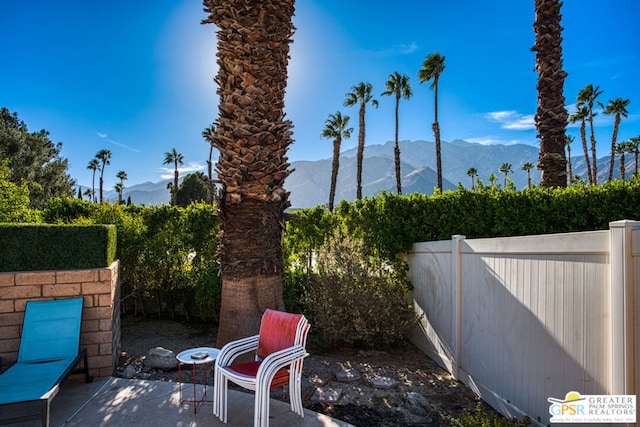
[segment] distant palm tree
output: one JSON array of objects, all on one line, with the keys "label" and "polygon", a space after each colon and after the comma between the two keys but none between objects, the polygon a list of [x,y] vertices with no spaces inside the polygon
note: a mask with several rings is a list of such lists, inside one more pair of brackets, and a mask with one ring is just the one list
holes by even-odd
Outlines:
[{"label": "distant palm tree", "polygon": [[572,123],[580,122],[580,132],[581,138],[585,159],[589,184],[594,184],[593,176],[587,143],[586,134],[586,122],[588,115],[588,107],[584,105],[578,107],[576,113],[569,116],[569,121]]},{"label": "distant palm tree", "polygon": [[568,165],[569,179],[569,183],[571,183],[573,179],[572,178],[573,174],[572,173],[571,149],[571,143],[574,141],[575,137],[573,136],[567,135],[565,138],[565,143],[567,150],[567,159]]},{"label": "distant palm tree", "polygon": [[84,195],[90,198],[88,199],[94,202],[95,190],[88,188],[84,191]]},{"label": "distant palm tree", "polygon": [[104,181],[103,180],[105,166],[110,164],[110,159],[112,154],[110,150],[106,149],[102,149],[96,154],[96,158],[101,164],[100,170],[99,185],[99,202],[102,203],[103,201],[103,185]]},{"label": "distant palm tree", "polygon": [[209,156],[209,160],[207,161],[208,171],[208,178],[210,182],[213,180],[213,163],[212,158],[214,145],[213,147],[212,141],[216,131],[215,125],[211,125],[205,129],[202,133],[203,138],[209,143],[210,147]]},{"label": "distant palm tree", "polygon": [[124,182],[124,181],[128,179],[127,173],[125,171],[121,170],[116,175],[116,177],[120,180],[119,185],[120,183],[119,202],[122,203],[123,201],[122,197],[123,195],[123,191],[125,187]]},{"label": "distant palm tree", "polygon": [[498,178],[497,177],[495,174],[491,173],[488,178],[488,180],[492,189],[495,188],[495,184],[496,184]]},{"label": "distant palm tree", "polygon": [[[610,165],[608,181],[611,181],[613,177],[614,159],[614,154],[616,150],[616,144],[619,127],[621,121],[621,117],[628,118],[628,112],[625,108],[631,103],[629,99],[616,98],[615,100],[610,100],[608,105],[606,107],[601,103],[598,104],[604,109],[604,114],[613,115],[615,116],[611,145],[611,150]],[[621,177],[623,181],[625,177]],[[624,151],[622,155],[624,156]]]},{"label": "distant palm tree", "polygon": [[349,139],[354,128],[347,128],[350,118],[349,116],[342,116],[341,112],[338,111],[330,116],[325,122],[325,126],[320,135],[324,138],[333,138],[333,153],[332,170],[329,199],[329,211],[333,213],[335,195],[339,165],[340,148],[341,146],[342,138]]},{"label": "distant palm tree", "polygon": [[213,177],[213,151],[214,147],[213,138],[216,132],[216,127],[212,124],[202,132],[202,136],[207,142],[210,145],[209,156],[207,163],[208,179],[208,183],[210,198],[207,203],[214,204],[215,202],[215,183]]},{"label": "distant palm tree", "polygon": [[615,157],[615,154],[620,154],[620,180],[624,182],[625,178],[625,153],[628,152],[629,148],[626,142],[622,141],[617,143],[612,153],[612,157]]},{"label": "distant palm tree", "polygon": [[499,171],[504,174],[504,188],[508,187],[507,186],[507,182],[508,174],[513,172],[512,165],[509,163],[504,163],[500,166]]},{"label": "distant palm tree", "polygon": [[538,106],[535,116],[537,135],[540,139],[540,145],[538,167],[542,172],[540,186],[545,187],[566,187],[567,183],[566,170],[566,159],[564,147],[567,122],[567,112],[565,108],[565,98],[563,94],[564,83],[567,73],[563,70],[562,49],[562,32],[560,7],[563,3],[559,0],[535,0],[535,21],[533,25],[535,32],[535,42],[531,50],[536,52],[536,70],[538,74],[537,90],[538,94]]},{"label": "distant palm tree", "polygon": [[445,56],[441,56],[437,51],[427,56],[418,73],[419,83],[423,83],[433,79],[430,89],[434,89],[434,121],[432,125],[432,129],[434,133],[436,150],[437,185],[440,190],[443,191],[442,173],[441,150],[440,131],[438,119],[438,101],[439,79],[445,68]]},{"label": "distant palm tree", "polygon": [[100,164],[99,160],[97,158],[93,158],[89,163],[87,167],[87,169],[92,170],[93,172],[92,184],[91,201],[95,202],[95,178],[96,172],[99,168]]},{"label": "distant palm tree", "polygon": [[534,166],[531,162],[527,162],[520,168],[523,170],[527,172],[527,176],[528,188],[529,190],[531,187],[531,181],[530,172],[533,168]]},{"label": "distant palm tree", "polygon": [[635,162],[634,171],[634,175],[636,175],[637,177],[638,171],[638,159],[640,151],[640,136],[638,137],[631,137],[629,140],[629,144],[631,151],[634,155]]},{"label": "distant palm tree", "polygon": [[401,98],[410,99],[413,94],[409,81],[409,77],[405,74],[401,75],[397,72],[395,72],[389,76],[389,80],[385,84],[386,91],[381,94],[382,96],[389,95],[387,96],[394,95],[396,100],[395,109],[395,144],[394,149],[395,167],[397,190],[397,194],[402,194],[401,181],[400,148],[399,150],[399,103]]},{"label": "distant palm tree", "polygon": [[346,94],[346,98],[344,102],[344,106],[353,106],[359,103],[359,130],[357,156],[357,199],[362,199],[362,168],[365,143],[365,119],[366,105],[370,102],[374,107],[378,108],[378,101],[372,98],[372,84],[361,82],[357,85],[352,87],[350,92]]},{"label": "distant palm tree", "polygon": [[182,154],[177,152],[178,151],[174,148],[169,152],[165,152],[165,158],[162,164],[174,164],[174,180],[172,189],[172,205],[175,205],[177,200],[178,185],[179,177],[179,165],[182,165],[184,161],[184,158]]},{"label": "distant palm tree", "polygon": [[472,181],[471,180],[472,184],[471,190],[475,190],[475,176],[477,176],[478,172],[476,168],[472,167],[467,170],[466,174],[471,177]]},{"label": "distant palm tree", "polygon": [[599,89],[599,85],[595,87],[591,84],[587,84],[579,93],[577,99],[577,107],[586,106],[588,114],[587,116],[590,126],[590,136],[592,160],[592,183],[597,185],[597,165],[596,142],[594,131],[593,118],[598,114],[592,110],[596,101],[597,97],[604,92]]},{"label": "distant palm tree", "polygon": [[118,203],[122,203],[122,193],[124,189],[124,184],[121,182],[117,182],[114,186],[114,190],[115,188],[117,195],[118,193]]}]

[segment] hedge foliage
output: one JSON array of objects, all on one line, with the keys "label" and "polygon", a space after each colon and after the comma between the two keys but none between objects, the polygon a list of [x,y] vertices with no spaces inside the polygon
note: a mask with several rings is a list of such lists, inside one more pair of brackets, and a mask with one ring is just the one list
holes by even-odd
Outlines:
[{"label": "hedge foliage", "polygon": [[[342,325],[352,319],[349,332],[328,329],[324,326],[313,330],[327,330],[322,342],[330,346],[341,336],[345,342],[371,342],[359,332],[364,314],[348,315],[363,295],[372,300],[394,289],[403,292],[411,285],[400,275],[405,267],[398,263],[397,254],[408,251],[415,241],[447,240],[457,234],[478,238],[608,229],[609,222],[624,219],[640,219],[640,181],[633,179],[626,182],[615,181],[596,186],[577,185],[564,189],[533,188],[521,191],[486,187],[471,191],[462,188],[429,196],[418,194],[400,196],[388,193],[354,202],[341,202],[333,214],[320,207],[296,210],[287,222],[284,243],[285,265],[284,285],[285,303],[288,310],[306,313],[324,325]],[[121,281],[125,303],[152,297],[161,313],[172,314],[177,311],[188,316],[218,320],[221,284],[216,261],[219,226],[214,207],[206,204],[193,204],[185,208],[169,206],[147,207],[100,204],[74,199],[53,199],[41,214],[48,223],[115,224],[118,230],[117,258],[121,259]],[[329,258],[335,233],[340,233],[358,249],[362,241],[366,254],[358,253],[361,269],[358,276],[334,275],[346,266]],[[321,319],[317,308],[324,303],[333,304],[333,312],[342,314],[333,318]],[[381,322],[379,311],[365,310],[374,321]],[[398,311],[407,307],[403,299],[394,299]],[[357,283],[382,283],[377,290]],[[392,272],[397,275],[381,279],[381,271]],[[399,327],[388,335],[396,338]],[[332,266],[320,270],[321,265]]]},{"label": "hedge foliage", "polygon": [[[595,186],[575,186],[559,189],[534,188],[521,191],[484,188],[472,191],[461,189],[433,195],[415,194],[403,196],[387,193],[351,203],[343,202],[338,205],[336,215],[354,235],[362,237],[367,245],[378,252],[384,259],[393,259],[398,253],[408,251],[414,242],[423,241],[448,240],[454,235],[464,235],[468,238],[483,238],[583,231],[608,229],[610,222],[623,219],[640,220],[640,180],[633,179],[625,182],[614,181]],[[297,224],[295,230],[304,230],[307,225]],[[307,217],[301,215],[297,221],[304,221]]]},{"label": "hedge foliage", "polygon": [[219,312],[221,282],[215,257],[218,243],[217,235],[219,230],[218,220],[214,213],[216,207],[206,204],[193,204],[186,208],[164,205],[156,207],[145,207],[103,204],[97,204],[76,199],[60,198],[51,200],[42,215],[46,221],[56,223],[89,224],[115,224],[118,229],[118,256],[121,264],[122,297],[126,307],[131,307],[139,313],[145,313],[144,301],[155,300],[156,306],[148,309],[171,317],[177,314],[198,318],[216,319]]},{"label": "hedge foliage", "polygon": [[75,227],[59,225],[35,224],[18,224],[0,224],[0,271],[6,272],[13,271],[32,271],[70,269],[100,268],[109,266],[116,258],[116,227],[112,225],[99,225]]}]

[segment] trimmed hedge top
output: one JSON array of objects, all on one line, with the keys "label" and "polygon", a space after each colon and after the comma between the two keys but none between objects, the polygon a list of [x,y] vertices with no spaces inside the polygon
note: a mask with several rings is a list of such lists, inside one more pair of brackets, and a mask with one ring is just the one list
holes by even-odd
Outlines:
[{"label": "trimmed hedge top", "polygon": [[0,272],[82,269],[107,267],[114,262],[116,255],[116,227],[112,225],[60,225],[38,224],[0,224]]}]

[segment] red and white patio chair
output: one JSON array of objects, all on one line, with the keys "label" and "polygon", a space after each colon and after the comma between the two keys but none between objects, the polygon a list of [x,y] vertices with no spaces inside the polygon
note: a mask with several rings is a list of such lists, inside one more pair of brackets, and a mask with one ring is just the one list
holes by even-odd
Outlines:
[{"label": "red and white patio chair", "polygon": [[[303,360],[308,354],[305,349],[307,336],[310,326],[306,318],[302,315],[267,309],[263,315],[259,335],[227,343],[221,350],[215,362],[215,386],[213,412],[222,422],[227,423],[227,390],[229,381],[255,392],[254,426],[269,426],[269,417],[270,389],[289,385],[291,410],[304,418],[301,394],[301,379]],[[232,363],[238,356],[256,350],[256,362]]]}]

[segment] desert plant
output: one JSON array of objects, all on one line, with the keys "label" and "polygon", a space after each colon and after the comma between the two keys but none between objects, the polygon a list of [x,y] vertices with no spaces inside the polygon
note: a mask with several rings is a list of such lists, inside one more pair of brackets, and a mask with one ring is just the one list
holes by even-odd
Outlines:
[{"label": "desert plant", "polygon": [[526,427],[532,424],[527,416],[521,420],[513,418],[506,418],[500,415],[490,408],[486,408],[480,401],[476,406],[473,411],[466,411],[461,414],[459,418],[451,420],[451,427]]},{"label": "desert plant", "polygon": [[412,307],[406,298],[410,287],[407,277],[407,266],[400,262],[392,265],[370,256],[363,242],[347,234],[344,229],[339,229],[326,242],[318,252],[313,272],[309,276],[303,299],[305,311],[314,326],[316,343],[328,350],[343,345],[363,347],[373,347],[389,345],[403,340],[415,319]]}]

